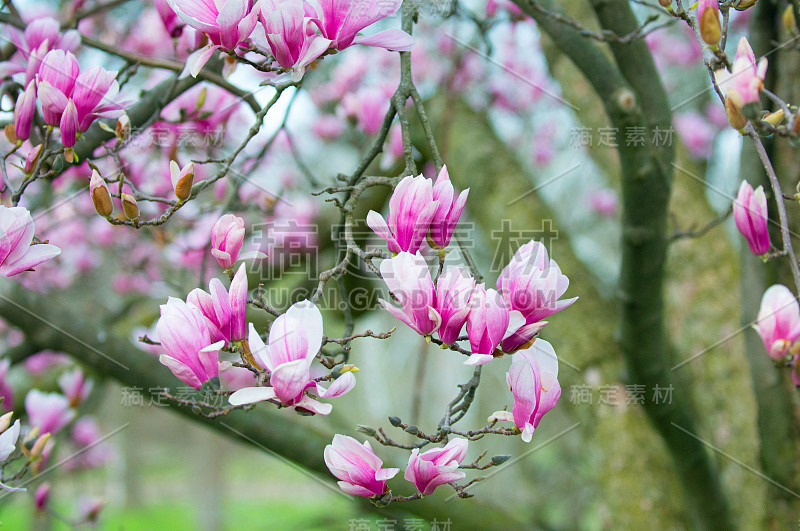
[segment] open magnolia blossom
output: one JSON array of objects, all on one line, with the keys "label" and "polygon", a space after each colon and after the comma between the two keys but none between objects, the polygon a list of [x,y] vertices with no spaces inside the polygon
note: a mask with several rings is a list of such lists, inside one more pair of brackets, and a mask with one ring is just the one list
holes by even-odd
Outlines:
[{"label": "open magnolia blossom", "polygon": [[792,346],[800,337],[800,306],[794,294],[785,285],[772,285],[765,293],[762,300],[755,327],[761,338],[770,357],[777,361],[785,359]]},{"label": "open magnolia blossom", "polygon": [[31,427],[39,428],[39,433],[43,434],[47,433],[54,434],[58,432],[73,420],[76,416],[76,412],[71,406],[68,398],[58,393],[44,393],[36,389],[32,389],[25,397],[25,409],[28,416],[28,421]]},{"label": "open magnolia blossom", "polygon": [[276,400],[285,406],[292,406],[299,410],[325,415],[329,414],[333,407],[329,404],[320,402],[306,392],[313,389],[319,398],[332,398],[348,393],[355,385],[355,378],[352,372],[343,372],[327,389],[310,376],[311,364],[321,347],[323,335],[323,322],[321,312],[311,301],[302,301],[295,304],[284,314],[278,317],[271,326],[267,345],[263,342],[251,322],[248,341],[252,356],[259,365],[270,373],[270,387],[247,387],[234,392],[229,398],[229,403],[235,406],[270,400]]},{"label": "open magnolia blossom", "polygon": [[390,259],[384,260],[380,265],[381,275],[390,290],[402,305],[402,309],[397,308],[383,299],[378,299],[382,306],[388,311],[423,336],[429,336],[437,330],[441,322],[441,318],[436,309],[436,293],[428,265],[418,250],[415,255],[404,251]]},{"label": "open magnolia blossom", "polygon": [[523,317],[526,323],[504,339],[501,346],[504,351],[511,353],[527,344],[548,323],[542,320],[572,305],[579,298],[559,299],[569,287],[569,279],[561,271],[556,261],[549,258],[545,244],[535,241],[530,241],[518,249],[510,262],[502,271],[497,282],[497,288],[513,310],[518,311]]},{"label": "open magnolia blossom", "polygon": [[196,389],[200,389],[205,382],[218,377],[219,371],[219,351],[225,344],[224,339],[213,344],[206,317],[195,305],[170,296],[166,305],[160,305],[161,315],[156,326],[157,334],[165,353],[159,357],[159,361],[170,369],[177,378]]},{"label": "open magnolia blossom", "polygon": [[34,222],[29,211],[23,207],[7,207],[0,204],[0,275],[10,277],[32,269],[40,264],[57,256],[61,253],[61,249],[55,245],[47,244],[32,244],[35,232]]},{"label": "open magnolia blossom", "polygon": [[389,251],[394,253],[407,252],[414,254],[418,252],[425,239],[438,208],[438,202],[433,199],[433,183],[422,175],[418,176],[408,176],[402,179],[395,188],[389,201],[388,224],[381,214],[374,211],[369,212],[366,219],[368,226],[380,237],[386,240]]},{"label": "open magnolia blossom", "polygon": [[414,39],[402,30],[391,29],[382,31],[370,36],[359,35],[360,31],[376,22],[397,12],[403,0],[307,0],[308,12],[313,13],[312,20],[319,28],[323,36],[331,42],[331,47],[338,50],[342,50],[354,44],[368,45],[398,51],[410,51],[414,44]]},{"label": "open magnolia blossom", "polygon": [[466,475],[463,471],[459,471],[459,466],[465,458],[468,448],[468,439],[454,438],[445,446],[441,448],[434,448],[421,453],[418,448],[413,449],[404,476],[408,481],[412,482],[420,493],[426,496],[432,494],[438,486],[462,480]]},{"label": "open magnolia blossom", "polygon": [[519,351],[513,355],[513,362],[507,374],[507,383],[514,397],[514,405],[512,411],[497,411],[488,418],[489,422],[500,421],[512,421],[522,433],[522,440],[530,443],[535,429],[543,416],[555,406],[561,395],[561,389],[558,380],[558,360],[552,345],[545,340],[537,339],[529,349]]},{"label": "open magnolia blossom", "polygon": [[396,468],[382,468],[383,462],[373,451],[368,441],[361,444],[352,437],[336,434],[331,444],[325,447],[324,454],[325,463],[333,475],[340,480],[338,484],[342,491],[349,494],[366,497],[381,496],[387,491],[386,482],[400,471]]},{"label": "open magnolia blossom", "polygon": [[244,242],[245,228],[245,224],[243,219],[232,214],[225,214],[218,219],[213,226],[211,232],[211,253],[223,269],[230,269],[238,260],[259,259],[266,258],[265,254],[259,251],[250,251],[243,253],[240,252]]}]

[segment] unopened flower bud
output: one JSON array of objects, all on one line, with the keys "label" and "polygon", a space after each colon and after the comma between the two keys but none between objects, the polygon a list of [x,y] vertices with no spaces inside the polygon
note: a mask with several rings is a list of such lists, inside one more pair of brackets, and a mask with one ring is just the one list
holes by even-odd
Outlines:
[{"label": "unopened flower bud", "polygon": [[718,45],[721,39],[721,32],[722,32],[719,14],[719,6],[717,0],[700,0],[698,3],[698,17],[700,28],[700,33],[703,41],[710,45]]},{"label": "unopened flower bud", "polygon": [[740,0],[738,4],[732,6],[735,8],[735,9],[739,11],[743,11],[753,6],[759,0]]},{"label": "unopened flower bud", "polygon": [[782,19],[783,24],[787,31],[792,32],[796,30],[796,21],[793,4],[792,6],[791,2],[784,11]]},{"label": "unopened flower bud", "polygon": [[46,444],[52,435],[48,432],[40,436],[36,441],[31,449],[30,453],[30,457],[31,461],[37,460],[42,457],[42,453]]},{"label": "unopened flower bud", "polygon": [[779,109],[778,111],[767,114],[763,119],[763,121],[767,122],[776,127],[784,120],[785,114],[783,110]]},{"label": "unopened flower bud", "polygon": [[123,114],[118,120],[114,133],[119,141],[123,141],[127,140],[130,136],[131,132],[131,125],[130,120],[127,114]]},{"label": "unopened flower bud", "polygon": [[136,201],[134,197],[126,193],[122,193],[121,197],[123,209],[125,215],[129,220],[133,220],[138,219],[139,215],[139,209]]},{"label": "unopened flower bud", "polygon": [[340,369],[340,373],[351,372],[355,373],[357,372],[361,372],[359,368],[353,365],[348,364],[344,364]]},{"label": "unopened flower bud", "polygon": [[26,161],[25,163],[24,170],[26,174],[30,174],[34,170],[39,159],[40,154],[42,149],[42,144],[39,144],[30,151],[26,157]]},{"label": "unopened flower bud", "polygon": [[113,212],[113,203],[106,183],[96,170],[93,170],[92,176],[90,182],[90,192],[95,209],[98,214],[104,217],[110,216]]},{"label": "unopened flower bud", "polygon": [[747,120],[742,113],[731,97],[727,97],[725,101],[725,106],[726,112],[729,122],[734,129],[739,130],[743,129],[747,124]]},{"label": "unopened flower bud", "polygon": [[671,6],[672,2],[672,0],[659,0],[660,5],[663,7],[667,8]]},{"label": "unopened flower bud", "polygon": [[10,426],[13,415],[12,411],[0,416],[0,434],[4,432]]},{"label": "unopened flower bud", "polygon": [[194,178],[194,170],[193,163],[189,162],[182,170],[174,160],[170,161],[170,174],[173,187],[177,198],[181,201],[185,201],[190,197]]},{"label": "unopened flower bud", "polygon": [[18,140],[15,132],[15,128],[13,123],[7,124],[4,128],[4,133],[8,141],[12,144],[17,144]]}]

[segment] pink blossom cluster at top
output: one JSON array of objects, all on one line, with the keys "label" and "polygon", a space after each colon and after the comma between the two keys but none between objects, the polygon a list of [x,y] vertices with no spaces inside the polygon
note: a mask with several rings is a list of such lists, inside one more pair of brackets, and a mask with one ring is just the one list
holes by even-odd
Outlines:
[{"label": "pink blossom cluster at top", "polygon": [[354,44],[362,44],[396,50],[410,50],[414,42],[410,36],[400,30],[386,30],[370,36],[359,35],[360,31],[378,21],[395,13],[400,8],[401,0],[382,1],[378,0],[359,1],[353,0],[257,0],[254,4],[249,0],[220,0],[200,2],[193,0],[167,0],[177,19],[162,6],[158,9],[166,28],[173,34],[179,30],[178,21],[204,34],[208,39],[208,44],[191,54],[187,60],[185,73],[196,76],[216,51],[238,53],[240,46],[247,48],[251,39],[257,43],[262,42],[280,67],[291,71],[293,79],[301,78],[306,68],[328,50],[342,50]]}]

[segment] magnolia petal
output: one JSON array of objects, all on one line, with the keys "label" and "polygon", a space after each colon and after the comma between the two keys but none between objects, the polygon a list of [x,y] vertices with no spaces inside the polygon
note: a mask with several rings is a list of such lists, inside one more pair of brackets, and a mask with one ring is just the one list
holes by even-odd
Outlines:
[{"label": "magnolia petal", "polygon": [[229,403],[234,406],[249,404],[270,400],[276,398],[275,390],[270,387],[249,387],[238,390],[229,396]]}]

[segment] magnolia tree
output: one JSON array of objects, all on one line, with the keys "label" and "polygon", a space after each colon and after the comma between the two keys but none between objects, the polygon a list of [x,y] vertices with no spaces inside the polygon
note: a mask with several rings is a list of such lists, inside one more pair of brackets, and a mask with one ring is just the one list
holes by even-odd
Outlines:
[{"label": "magnolia tree", "polygon": [[[1,486],[11,498],[33,489],[36,512],[50,513],[50,486],[42,477],[65,457],[71,467],[96,468],[116,455],[92,416],[93,381],[110,379],[146,390],[177,412],[274,451],[334,480],[346,495],[367,498],[382,511],[396,508],[430,518],[438,514],[424,499],[439,489],[470,499],[472,486],[528,454],[504,454],[509,437],[535,445],[548,412],[564,407],[557,352],[566,338],[550,332],[549,321],[562,320],[574,334],[582,334],[579,297],[545,237],[522,238],[508,254],[485,265],[486,246],[473,223],[490,204],[474,190],[510,186],[507,175],[464,167],[447,144],[455,105],[480,114],[525,165],[544,169],[601,141],[614,152],[609,185],[597,185],[602,169],[588,170],[569,186],[569,202],[549,201],[559,218],[580,216],[601,227],[614,272],[604,275],[617,292],[617,346],[626,366],[625,380],[649,394],[681,383],[673,373],[664,290],[669,242],[702,237],[732,216],[742,243],[764,264],[748,264],[742,314],[764,343],[750,355],[761,442],[761,476],[795,497],[796,436],[792,397],[780,382],[800,382],[796,363],[800,352],[800,276],[790,217],[794,169],[779,176],[777,147],[796,143],[800,129],[797,94],[779,84],[765,55],[787,46],[796,55],[800,3],[777,1],[590,0],[574,3],[541,1],[235,0],[73,1],[44,5],[6,0],[0,14],[7,41],[1,49],[3,153],[0,216],[0,300],[4,354],[0,362],[0,434]],[[668,403],[639,402],[672,459],[671,468],[683,488],[686,523],[707,528],[735,526],[724,486],[688,394],[677,393]],[[441,358],[450,373],[467,364],[472,374],[436,406],[438,423],[417,425],[372,388],[385,425],[367,425],[338,398],[379,376],[359,368],[379,345],[381,351]],[[725,204],[718,217],[699,229],[668,231],[669,200],[676,172],[688,172],[675,159],[674,129],[695,161],[721,151],[712,144],[723,136],[743,145],[741,186],[721,186]],[[549,112],[554,105],[574,108],[554,66],[564,56],[581,72],[576,81],[592,91],[599,128],[576,128],[583,117]],[[350,428],[318,437],[294,428],[300,415],[318,420],[341,407]],[[514,524],[506,513],[466,510],[464,525]],[[504,379],[508,391],[474,401],[488,372]],[[86,498],[71,522],[96,521],[103,501]],[[507,203],[528,202],[564,171]],[[685,100],[678,77],[695,80],[698,92]],[[575,251],[593,262],[589,241],[574,238]],[[381,377],[417,395],[410,379]],[[792,282],[768,287],[764,280],[780,273]],[[366,323],[394,320],[395,326],[373,331]],[[405,331],[423,338],[418,344],[396,337]]]}]

